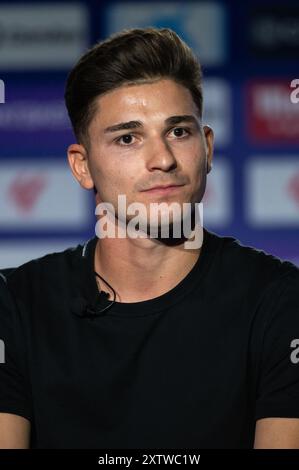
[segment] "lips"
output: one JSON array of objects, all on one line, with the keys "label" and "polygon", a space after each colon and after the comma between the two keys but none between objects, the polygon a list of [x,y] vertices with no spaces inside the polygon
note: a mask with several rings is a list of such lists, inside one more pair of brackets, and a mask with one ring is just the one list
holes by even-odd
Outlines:
[{"label": "lips", "polygon": [[169,185],[165,186],[157,186],[144,191],[151,194],[159,194],[164,195],[169,194],[173,192],[177,191],[184,185]]},{"label": "lips", "polygon": [[169,188],[174,188],[182,186],[183,185],[175,185],[171,184],[169,185],[157,186],[150,188],[144,191],[160,190],[163,190]]}]

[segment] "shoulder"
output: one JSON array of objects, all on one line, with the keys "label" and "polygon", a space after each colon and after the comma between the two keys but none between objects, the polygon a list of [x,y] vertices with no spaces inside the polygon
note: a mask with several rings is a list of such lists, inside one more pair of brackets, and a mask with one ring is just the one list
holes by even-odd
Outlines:
[{"label": "shoulder", "polygon": [[9,291],[7,287],[7,281],[5,275],[0,272],[0,313],[4,312],[5,311],[9,308],[10,308],[12,304],[12,300],[10,294],[9,296]]},{"label": "shoulder", "polygon": [[215,257],[218,273],[223,277],[228,276],[231,282],[238,286],[252,286],[252,290],[262,290],[274,288],[276,286],[282,286],[290,282],[299,285],[299,268],[289,261],[283,260],[256,247],[243,244],[236,238],[229,236],[223,236],[210,232],[212,244],[218,249],[215,252]]},{"label": "shoulder", "polygon": [[55,252],[47,254],[39,258],[34,259],[16,268],[12,268],[1,270],[1,278],[4,278],[6,284],[11,292],[18,295],[27,294],[33,290],[33,289],[38,290],[44,285],[55,285],[58,279],[61,279],[74,269],[76,261],[80,256],[84,247],[81,243],[76,246],[71,247],[61,252]]}]

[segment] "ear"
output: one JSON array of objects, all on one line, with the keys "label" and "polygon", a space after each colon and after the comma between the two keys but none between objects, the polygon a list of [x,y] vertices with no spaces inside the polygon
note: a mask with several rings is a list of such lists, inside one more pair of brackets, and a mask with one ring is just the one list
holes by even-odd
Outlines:
[{"label": "ear", "polygon": [[71,144],[68,148],[67,152],[68,160],[71,170],[74,176],[81,186],[85,189],[91,189],[95,186],[89,170],[88,159],[88,155],[83,145],[79,144]]},{"label": "ear", "polygon": [[214,143],[214,135],[213,131],[211,127],[207,125],[206,124],[203,128],[204,138],[206,151],[207,161],[207,174],[211,172],[212,166],[213,153]]}]

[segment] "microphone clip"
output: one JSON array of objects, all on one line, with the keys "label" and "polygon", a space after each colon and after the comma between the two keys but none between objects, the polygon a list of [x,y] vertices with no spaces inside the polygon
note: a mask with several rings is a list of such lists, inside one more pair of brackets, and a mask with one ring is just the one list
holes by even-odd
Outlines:
[{"label": "microphone clip", "polygon": [[104,316],[104,312],[115,302],[113,301],[108,301],[109,293],[104,291],[100,291],[94,304],[94,305],[89,304],[86,300],[81,297],[74,299],[72,306],[72,312],[79,317],[83,318],[87,318],[94,319],[95,317]]}]

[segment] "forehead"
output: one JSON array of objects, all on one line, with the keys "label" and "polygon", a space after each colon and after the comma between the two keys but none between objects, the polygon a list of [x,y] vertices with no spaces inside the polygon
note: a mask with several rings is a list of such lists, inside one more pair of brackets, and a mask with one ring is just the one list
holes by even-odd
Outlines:
[{"label": "forehead", "polygon": [[165,120],[169,115],[182,114],[197,114],[197,109],[190,92],[187,88],[169,79],[165,79],[150,83],[125,85],[103,95],[98,98],[96,104],[96,111],[92,123],[105,126],[121,120],[141,119],[142,120]]}]

